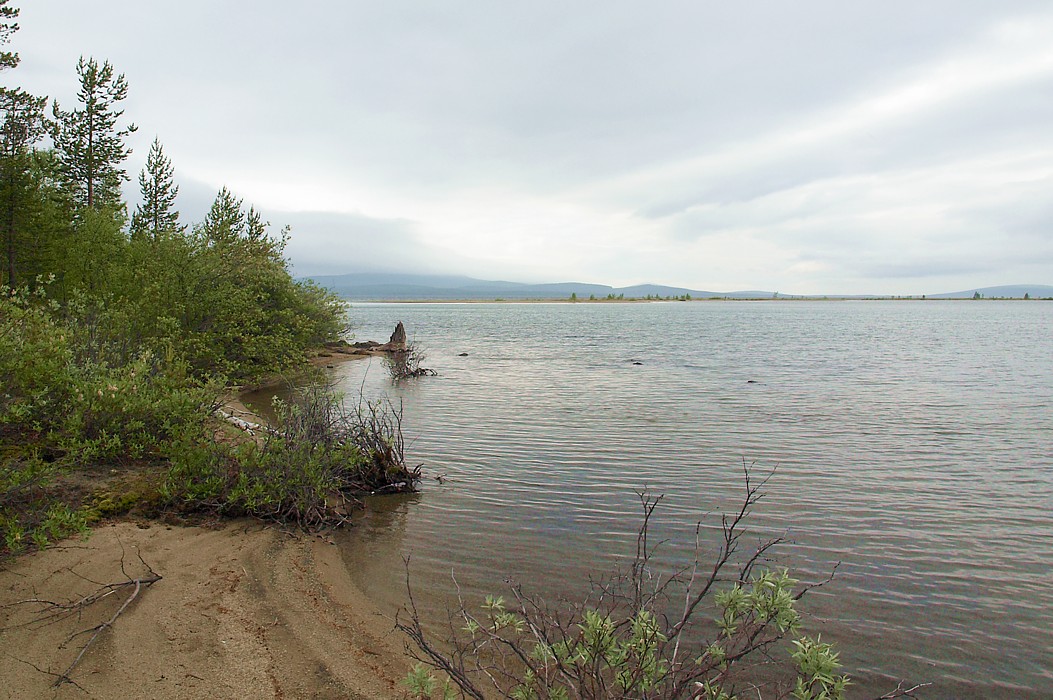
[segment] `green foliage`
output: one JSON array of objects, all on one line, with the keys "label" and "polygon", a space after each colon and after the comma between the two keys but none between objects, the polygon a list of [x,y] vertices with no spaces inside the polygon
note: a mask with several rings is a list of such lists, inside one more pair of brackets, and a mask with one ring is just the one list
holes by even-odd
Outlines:
[{"label": "green foliage", "polygon": [[7,454],[0,458],[0,555],[18,554],[31,548],[44,549],[51,543],[74,534],[82,534],[87,532],[87,522],[83,513],[73,510],[66,504],[50,498],[47,491],[52,484],[58,470],[56,465],[45,461],[35,454],[25,457]]},{"label": "green foliage", "polygon": [[[0,45],[6,45],[10,40],[10,36],[19,29],[19,25],[13,21],[18,17],[20,10],[8,5],[9,0],[0,0]],[[4,51],[0,53],[0,71],[17,66],[19,62],[19,58],[18,54],[13,52]]]},{"label": "green foliage", "polygon": [[133,236],[147,234],[154,237],[164,233],[172,233],[184,231],[186,227],[179,224],[179,213],[174,209],[175,201],[179,189],[173,180],[174,169],[170,160],[165,156],[159,139],[155,138],[148,153],[146,165],[139,175],[140,192],[143,200],[137,207],[132,217],[130,230]]},{"label": "green foliage", "polygon": [[71,224],[71,235],[65,240],[65,251],[55,268],[67,300],[79,293],[96,299],[108,301],[126,291],[125,274],[128,269],[127,251],[128,245],[123,231],[125,220],[123,209],[100,205],[94,208],[84,209]]},{"label": "green foliage", "polygon": [[419,699],[426,699],[431,697],[437,686],[437,681],[435,677],[429,670],[429,669],[421,664],[416,664],[411,672],[409,672],[403,681],[412,696]]},{"label": "green foliage", "polygon": [[177,363],[167,367],[147,350],[128,363],[114,368],[101,365],[74,368],[71,374],[71,396],[61,428],[63,437],[61,447],[83,460],[102,461],[154,458],[165,456],[174,439],[188,426],[200,425],[215,402],[215,389],[188,380],[184,368]]},{"label": "green foliage", "polygon": [[182,510],[205,510],[234,515],[247,515],[294,523],[311,529],[343,522],[357,492],[410,490],[420,478],[419,471],[405,467],[401,450],[400,415],[381,412],[379,405],[367,406],[352,414],[344,411],[340,397],[322,384],[302,390],[291,404],[275,400],[276,420],[273,430],[265,431],[259,442],[222,443],[194,434],[186,435],[173,452],[172,465],[161,491],[165,501]]},{"label": "green foliage", "polygon": [[440,683],[433,673],[422,664],[416,664],[403,680],[403,683],[414,700],[429,700],[435,696],[444,700],[453,700],[456,696],[453,685],[448,679]]},{"label": "green foliage", "polygon": [[774,623],[780,632],[795,632],[799,625],[799,616],[793,605],[793,586],[798,582],[788,576],[788,572],[784,570],[778,575],[768,571],[753,579],[747,588],[738,583],[727,589],[718,593],[714,598],[724,613],[717,623],[726,638],[733,638],[742,627],[752,628],[758,623]]},{"label": "green foliage", "polygon": [[[206,429],[220,386],[302,364],[306,351],[344,332],[344,304],[320,287],[293,281],[283,256],[289,230],[272,237],[259,213],[223,188],[206,220],[190,234],[177,221],[173,167],[156,139],[139,182],[143,197],[128,233],[126,204],[120,200],[128,138],[136,126],[121,126],[128,83],[109,63],[81,58],[76,67],[80,85],[77,108],[66,112],[55,102],[52,123],[44,117],[45,100],[17,89],[0,88],[0,240],[3,244],[0,307],[0,514],[5,552],[43,545],[82,526],[84,519],[128,510],[130,493],[108,493],[80,511],[84,488],[71,486],[70,469],[99,472],[120,464],[161,462],[173,455],[179,457],[166,483],[178,497],[202,504],[214,498],[222,508],[311,523],[335,513],[333,499],[358,484],[412,484],[419,475],[389,461],[401,455],[401,435],[394,439],[383,421],[362,413],[366,428],[318,446],[313,435],[287,430],[276,438],[237,447],[213,444]],[[0,46],[16,31],[17,10],[0,0]],[[299,405],[286,408],[285,426],[309,427]],[[1,52],[0,69],[17,65],[17,54]],[[36,147],[46,131],[54,149]]]},{"label": "green foliage", "polygon": [[[831,644],[800,634],[801,618],[795,604],[812,586],[801,587],[785,570],[760,570],[757,566],[781,540],[762,541],[753,551],[738,552],[744,522],[762,494],[746,468],[746,495],[741,508],[721,518],[722,541],[710,566],[699,561],[700,541],[691,557],[670,576],[649,568],[654,549],[648,543],[649,520],[658,501],[641,494],[644,516],[633,563],[624,573],[593,580],[591,592],[582,604],[562,600],[556,605],[524,594],[520,586],[512,585],[513,602],[488,595],[477,614],[461,605],[456,613],[464,624],[436,645],[424,631],[410,593],[408,620],[396,618],[396,626],[411,638],[422,653],[416,658],[448,674],[464,696],[475,698],[494,697],[520,699],[585,698],[734,700],[738,697],[842,700],[849,678],[836,672],[841,666]],[[703,610],[713,611],[714,617],[706,620]]]},{"label": "green foliage", "polygon": [[[0,113],[2,120],[0,127],[0,228],[2,232],[5,263],[0,282],[12,288],[20,281],[19,274],[24,273],[23,264],[24,249],[32,247],[30,230],[35,216],[38,212],[40,181],[35,177],[32,148],[46,133],[46,120],[44,114],[47,98],[34,96],[19,88],[0,87]],[[19,15],[19,9],[8,6],[8,0],[0,0],[0,45],[7,44],[18,26],[13,20]],[[17,66],[19,59],[17,52],[0,52],[0,71]]]},{"label": "green foliage", "polygon": [[42,290],[32,293],[25,288],[14,290],[0,286],[0,427],[6,434],[15,431],[22,434],[42,431],[53,414],[61,412],[61,406],[67,394],[61,385],[72,357],[60,327],[53,318]]},{"label": "green foliage", "polygon": [[213,406],[216,388],[193,380],[179,361],[167,362],[129,342],[120,332],[121,319],[103,308],[76,303],[63,307],[47,300],[43,285],[33,293],[23,290],[0,297],[0,375],[5,387],[0,397],[0,424],[11,438],[34,439],[38,444],[86,463],[163,457],[174,438],[187,426],[200,425]]},{"label": "green foliage", "polygon": [[38,211],[39,182],[34,176],[32,145],[41,139],[45,131],[44,109],[46,98],[33,96],[19,89],[0,88],[0,113],[2,117],[0,136],[0,230],[2,230],[5,265],[0,280],[5,280],[8,286],[16,286],[21,266],[19,258],[22,250],[29,247],[30,233],[34,218]]},{"label": "green foliage", "polygon": [[314,285],[293,282],[283,256],[288,230],[277,239],[267,236],[267,225],[251,207],[246,212],[241,201],[223,187],[204,222],[195,229],[187,262],[177,265],[185,295],[178,301],[180,336],[172,339],[196,371],[216,371],[232,376],[253,377],[285,368],[303,358],[304,349],[333,338],[344,330],[344,307],[336,297]]},{"label": "green foliage", "polygon": [[53,106],[54,121],[51,135],[58,153],[63,179],[72,200],[82,207],[106,206],[115,207],[120,204],[120,184],[128,178],[121,165],[131,152],[124,143],[125,138],[137,129],[133,123],[120,130],[116,124],[124,112],[116,106],[127,97],[128,84],[123,74],[115,75],[112,65],[106,60],[100,65],[93,57],[86,60],[81,56],[76,68],[80,83],[78,98],[81,108],[63,112],[56,101]]},{"label": "green foliage", "polygon": [[[462,611],[465,621],[463,629],[471,638],[470,644],[454,643],[483,668],[502,668],[510,680],[500,686],[500,695],[509,698],[564,698],[569,697],[656,698],[697,697],[709,700],[734,700],[739,676],[731,672],[732,665],[753,654],[771,656],[768,646],[799,628],[799,616],[794,605],[794,581],[784,572],[765,571],[745,582],[738,582],[713,596],[719,613],[716,620],[721,638],[702,645],[703,652],[693,661],[677,659],[677,645],[668,644],[676,629],[665,630],[654,612],[646,607],[615,619],[610,612],[586,607],[569,628],[561,621],[563,616],[539,616],[537,604],[518,598],[521,608],[510,612],[503,597],[487,596],[478,617]],[[849,681],[846,675],[834,675],[840,665],[831,645],[802,635],[792,640],[795,651],[786,655],[797,671],[791,695],[799,700],[840,700]],[[508,649],[516,650],[511,658],[500,655]],[[427,671],[419,666],[415,673],[419,676]]]},{"label": "green foliage", "polygon": [[841,666],[838,657],[831,644],[822,642],[820,638],[802,637],[793,641],[795,648],[792,657],[797,667],[798,675],[792,696],[797,700],[841,700],[844,696],[845,688],[851,683],[846,675],[834,675]]},{"label": "green foliage", "polygon": [[10,287],[25,285],[33,286],[36,276],[60,275],[63,264],[69,254],[68,243],[72,226],[65,201],[55,177],[56,165],[53,151],[31,149],[25,154],[14,154],[0,165],[4,179],[0,184],[0,227],[3,231],[5,251],[5,283]]}]

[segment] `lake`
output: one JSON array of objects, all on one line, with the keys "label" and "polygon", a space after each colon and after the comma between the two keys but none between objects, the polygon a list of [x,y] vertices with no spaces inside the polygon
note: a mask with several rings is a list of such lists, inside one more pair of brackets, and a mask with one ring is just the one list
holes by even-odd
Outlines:
[{"label": "lake", "polygon": [[400,319],[439,375],[392,385],[380,359],[343,363],[332,371],[349,398],[387,396],[403,405],[408,458],[424,465],[426,479],[419,495],[383,499],[351,535],[355,579],[388,612],[404,601],[402,556],[409,556],[416,590],[434,615],[452,591],[451,570],[468,596],[502,592],[509,577],[549,596],[580,594],[589,572],[602,574],[630,554],[640,520],[639,489],[664,496],[653,527],[665,543],[656,562],[662,567],[691,555],[695,522],[704,521],[705,547],[716,546],[720,513],[741,504],[744,462],[758,475],[777,468],[749,525],[754,538],[785,536],[777,561],[804,581],[822,580],[839,561],[834,580],[802,600],[806,630],[838,645],[857,698],[889,692],[900,678],[935,684],[923,697],[1052,697],[1053,689],[1053,303],[981,301],[706,302],[629,304],[354,304],[351,311],[357,339],[385,340]]}]

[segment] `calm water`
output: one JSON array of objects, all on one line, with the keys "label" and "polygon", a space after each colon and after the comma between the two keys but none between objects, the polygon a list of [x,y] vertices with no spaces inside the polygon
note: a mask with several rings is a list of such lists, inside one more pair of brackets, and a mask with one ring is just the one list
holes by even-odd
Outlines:
[{"label": "calm water", "polygon": [[392,387],[380,360],[346,363],[335,370],[345,392],[403,400],[409,457],[446,482],[428,481],[418,496],[383,501],[380,512],[356,529],[356,577],[382,605],[397,606],[403,599],[401,556],[410,554],[414,578],[427,604],[436,605],[451,590],[450,571],[469,594],[500,591],[509,576],[550,595],[575,594],[590,571],[602,573],[629,551],[639,523],[637,489],[666,495],[655,526],[666,539],[660,564],[690,555],[694,523],[740,503],[743,461],[777,470],[751,524],[756,539],[781,534],[792,541],[778,557],[804,580],[820,580],[840,560],[835,581],[805,600],[808,630],[838,643],[861,698],[890,690],[899,678],[936,684],[926,697],[1053,697],[1053,302],[721,302],[634,304],[354,305],[357,338],[384,340],[399,319],[440,374]]}]

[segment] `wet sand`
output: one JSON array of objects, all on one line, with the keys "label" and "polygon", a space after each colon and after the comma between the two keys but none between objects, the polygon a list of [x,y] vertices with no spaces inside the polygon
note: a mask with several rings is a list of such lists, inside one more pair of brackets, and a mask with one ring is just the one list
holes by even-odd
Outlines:
[{"label": "wet sand", "polygon": [[[286,532],[251,521],[226,522],[215,529],[126,522],[98,526],[87,541],[69,540],[52,549],[9,560],[0,570],[0,697],[37,698],[356,698],[381,700],[406,696],[399,681],[410,668],[402,638],[393,630],[393,621],[381,615],[353,584],[340,548],[327,538]],[[40,598],[59,603],[75,600],[99,590],[99,584],[114,583],[148,574],[139,557],[163,579],[144,588],[109,629],[105,630],[70,675],[76,684],[52,688],[55,677],[66,669],[90,634],[68,638],[110,619],[132,593],[127,587],[113,593],[83,612],[46,625],[41,621],[43,604],[14,602]]]}]

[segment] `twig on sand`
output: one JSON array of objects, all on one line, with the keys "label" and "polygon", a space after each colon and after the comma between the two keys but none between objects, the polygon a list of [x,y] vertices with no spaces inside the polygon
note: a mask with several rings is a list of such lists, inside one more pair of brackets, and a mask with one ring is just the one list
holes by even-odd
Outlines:
[{"label": "twig on sand", "polygon": [[[43,606],[37,616],[23,626],[48,625],[74,615],[79,616],[93,605],[121,591],[131,591],[120,606],[110,618],[100,624],[72,633],[59,648],[79,637],[90,635],[86,642],[82,645],[76,657],[61,674],[40,669],[32,664],[28,664],[44,673],[55,677],[52,687],[58,687],[67,683],[80,687],[71,678],[72,673],[88,651],[104,631],[113,627],[118,619],[139,596],[142,589],[162,580],[162,576],[154,571],[137,552],[138,559],[147,572],[143,575],[132,577],[126,572],[124,550],[122,545],[121,571],[127,580],[110,583],[101,583],[92,581],[98,588],[83,597],[65,602],[52,601],[39,598],[21,600],[9,605],[22,605],[35,604]],[[91,580],[70,569],[70,572],[87,581]]]},{"label": "twig on sand", "polygon": [[83,646],[75,659],[58,677],[53,684],[53,687],[58,687],[67,682],[72,682],[70,675],[88,650],[103,631],[112,627],[118,618],[138,596],[143,586],[148,586],[162,579],[162,577],[151,570],[149,575],[129,580],[120,584],[109,584],[115,591],[117,586],[133,586],[132,592],[110,619],[94,627],[76,633],[74,637],[92,632],[91,636]]}]

